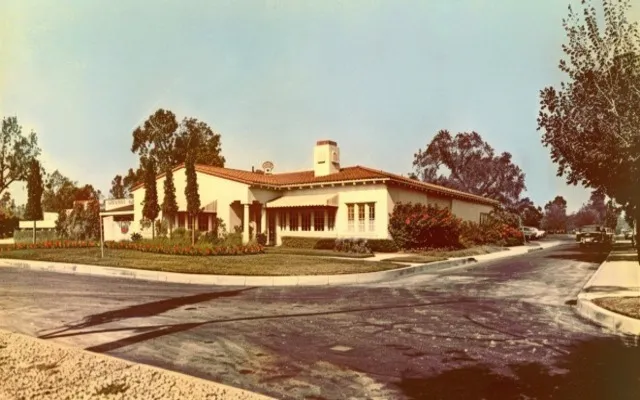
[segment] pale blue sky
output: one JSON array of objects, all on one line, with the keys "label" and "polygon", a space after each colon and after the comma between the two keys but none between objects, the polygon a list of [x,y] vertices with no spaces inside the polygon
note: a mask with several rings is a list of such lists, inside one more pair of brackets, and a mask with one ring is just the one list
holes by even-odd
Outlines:
[{"label": "pale blue sky", "polygon": [[[38,131],[46,168],[59,170],[81,183],[90,183],[107,193],[112,176],[136,165],[136,157],[130,151],[132,129],[160,106],[174,111],[180,119],[188,115],[203,120],[222,135],[222,149],[230,167],[248,169],[270,159],[275,163],[275,172],[312,168],[312,148],[317,139],[333,139],[340,145],[343,165],[359,164],[404,174],[411,171],[414,152],[426,145],[439,129],[478,131],[498,152],[509,151],[526,174],[527,195],[542,205],[559,193],[568,199],[570,209],[576,209],[589,197],[585,189],[569,187],[558,177],[537,132],[538,90],[563,78],[557,67],[564,35],[560,20],[566,15],[566,0],[539,0],[532,2],[508,0],[370,1],[187,1],[3,0],[0,9],[0,115],[17,115],[24,126]],[[24,199],[22,184],[13,189],[16,198]]]}]

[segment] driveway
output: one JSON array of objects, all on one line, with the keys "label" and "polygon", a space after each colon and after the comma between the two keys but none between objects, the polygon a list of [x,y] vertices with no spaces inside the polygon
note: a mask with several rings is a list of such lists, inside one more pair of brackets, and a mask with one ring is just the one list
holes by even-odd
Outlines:
[{"label": "driveway", "polygon": [[382,284],[341,287],[224,288],[69,275],[0,268],[0,327],[182,372],[285,399],[440,399],[490,398],[633,399],[640,397],[640,353],[636,343],[611,336],[575,315],[572,305],[579,291],[607,254],[581,251],[573,243],[521,256],[452,269],[445,269]]}]

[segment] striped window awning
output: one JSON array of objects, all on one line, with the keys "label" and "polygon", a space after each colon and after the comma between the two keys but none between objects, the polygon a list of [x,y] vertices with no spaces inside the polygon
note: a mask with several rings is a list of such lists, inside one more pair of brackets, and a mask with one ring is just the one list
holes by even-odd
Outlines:
[{"label": "striped window awning", "polygon": [[267,203],[267,208],[276,208],[299,207],[338,207],[338,194],[323,194],[306,195],[286,194],[283,196]]}]

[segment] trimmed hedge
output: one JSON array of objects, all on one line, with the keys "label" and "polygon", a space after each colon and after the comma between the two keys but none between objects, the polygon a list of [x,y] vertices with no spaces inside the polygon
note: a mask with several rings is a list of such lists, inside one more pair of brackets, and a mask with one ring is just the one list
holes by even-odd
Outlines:
[{"label": "trimmed hedge", "polygon": [[[310,237],[296,237],[282,236],[282,247],[304,249],[327,250],[334,250],[341,251],[337,248],[342,248],[342,242],[348,238],[337,239]],[[398,247],[393,240],[387,239],[362,239],[357,238],[348,240],[366,241],[366,246],[373,252],[391,253],[399,251]]]},{"label": "trimmed hedge", "polygon": [[305,249],[332,250],[335,248],[335,239],[327,238],[305,237],[296,237],[282,236],[282,247]]},{"label": "trimmed hedge", "polygon": [[[15,243],[31,243],[33,240],[33,230],[25,229],[23,230],[15,230],[13,236]],[[36,230],[36,242],[58,240],[55,230],[48,231]]]}]

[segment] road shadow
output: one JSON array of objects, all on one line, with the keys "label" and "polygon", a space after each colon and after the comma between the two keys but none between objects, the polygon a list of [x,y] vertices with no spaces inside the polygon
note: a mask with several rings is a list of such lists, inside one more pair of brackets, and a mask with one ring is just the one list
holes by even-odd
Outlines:
[{"label": "road shadow", "polygon": [[586,248],[574,248],[563,251],[553,252],[547,255],[546,258],[591,263],[602,263],[607,257],[609,253],[609,250],[603,249],[596,247],[588,247]]},{"label": "road shadow", "polygon": [[404,372],[401,381],[394,385],[409,399],[496,399],[569,399],[592,400],[614,399],[619,400],[640,398],[640,349],[636,343],[629,343],[617,338],[602,338],[579,342],[567,348],[568,354],[559,357],[556,367],[567,372],[560,374],[552,371],[544,364],[534,363],[508,365],[513,376],[507,376],[496,373],[488,365],[478,364],[452,370],[428,378],[412,377],[409,371]]},{"label": "road shadow", "polygon": [[255,288],[245,288],[243,289],[203,293],[195,295],[178,297],[165,299],[159,301],[141,304],[97,314],[87,316],[79,323],[66,325],[62,328],[50,333],[39,336],[42,339],[48,339],[61,336],[61,334],[70,330],[84,329],[107,323],[133,318],[148,317],[154,316],[181,307],[223,298],[235,297],[246,291],[250,290]]}]

